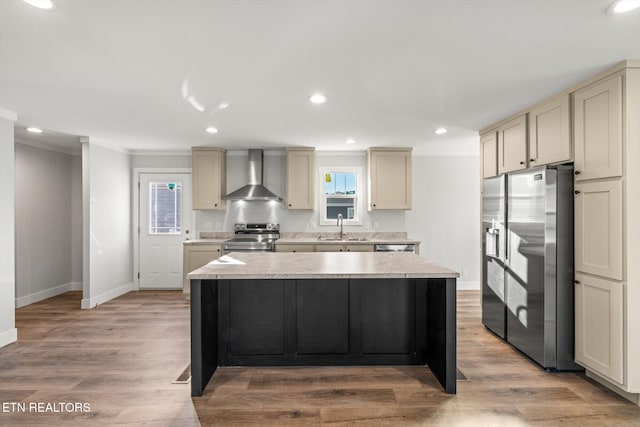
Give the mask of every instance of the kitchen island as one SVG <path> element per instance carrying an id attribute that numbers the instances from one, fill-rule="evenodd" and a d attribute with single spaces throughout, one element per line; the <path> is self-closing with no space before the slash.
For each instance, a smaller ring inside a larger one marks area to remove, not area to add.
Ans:
<path id="1" fill-rule="evenodd" d="M 443 387 L 446 393 L 456 393 L 456 272 L 410 253 L 233 253 L 218 259 L 188 274 L 191 284 L 191 350 L 192 396 L 200 396 L 218 366 L 310 366 L 335 365 L 427 365 Z"/>

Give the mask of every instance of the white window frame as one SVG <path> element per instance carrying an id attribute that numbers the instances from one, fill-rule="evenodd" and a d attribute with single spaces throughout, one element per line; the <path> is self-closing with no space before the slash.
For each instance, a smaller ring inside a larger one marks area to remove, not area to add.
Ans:
<path id="1" fill-rule="evenodd" d="M 322 226 L 336 226 L 336 219 L 326 219 L 327 205 L 327 197 L 324 193 L 325 177 L 325 173 L 338 172 L 350 172 L 356 174 L 356 189 L 355 200 L 356 214 L 355 218 L 351 219 L 344 218 L 343 225 L 363 225 L 363 212 L 364 204 L 363 181 L 364 177 L 363 172 L 363 167 L 357 166 L 334 166 L 321 166 L 319 169 L 319 197 L 318 206 L 320 207 L 319 224 Z"/>

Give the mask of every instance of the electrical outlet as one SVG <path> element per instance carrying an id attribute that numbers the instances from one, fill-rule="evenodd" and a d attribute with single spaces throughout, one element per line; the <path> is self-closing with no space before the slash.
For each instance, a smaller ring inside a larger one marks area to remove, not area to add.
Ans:
<path id="1" fill-rule="evenodd" d="M 212 222 L 204 222 L 204 229 L 208 230 L 212 229 Z"/>
<path id="2" fill-rule="evenodd" d="M 377 230 L 379 229 L 379 224 L 380 226 L 379 222 L 374 222 L 373 225 L 374 229 Z"/>
<path id="3" fill-rule="evenodd" d="M 309 223 L 309 227 L 311 230 L 315 230 L 316 228 L 316 226 L 315 221 L 314 223 L 313 221 Z"/>
<path id="4" fill-rule="evenodd" d="M 216 222 L 215 225 L 215 229 L 219 230 L 220 228 L 221 230 L 221 224 L 220 222 Z"/>
<path id="5" fill-rule="evenodd" d="M 368 229 L 366 230 L 370 229 L 370 224 L 371 223 L 367 222 L 365 224 L 365 229 Z"/>
<path id="6" fill-rule="evenodd" d="M 461 277 L 466 277 L 468 273 L 468 269 L 465 267 L 463 267 L 461 273 Z"/>

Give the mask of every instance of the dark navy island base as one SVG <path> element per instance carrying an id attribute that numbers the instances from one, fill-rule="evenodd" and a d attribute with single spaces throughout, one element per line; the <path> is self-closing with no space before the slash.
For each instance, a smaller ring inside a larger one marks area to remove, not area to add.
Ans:
<path id="1" fill-rule="evenodd" d="M 456 277 L 429 278 L 422 278 L 207 279 L 191 279 L 191 348 L 192 396 L 200 396 L 218 366 L 425 365 L 429 368 L 448 394 L 456 394 Z"/>

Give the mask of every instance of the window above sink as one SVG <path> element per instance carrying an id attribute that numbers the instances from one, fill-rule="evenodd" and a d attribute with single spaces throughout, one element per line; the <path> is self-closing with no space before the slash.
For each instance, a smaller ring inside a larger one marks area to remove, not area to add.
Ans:
<path id="1" fill-rule="evenodd" d="M 320 225 L 336 225 L 338 214 L 342 214 L 345 225 L 362 225 L 362 200 L 364 199 L 363 188 L 363 171 L 361 167 L 337 167 L 325 166 L 319 168 L 320 194 Z"/>

